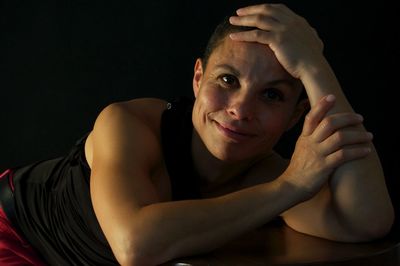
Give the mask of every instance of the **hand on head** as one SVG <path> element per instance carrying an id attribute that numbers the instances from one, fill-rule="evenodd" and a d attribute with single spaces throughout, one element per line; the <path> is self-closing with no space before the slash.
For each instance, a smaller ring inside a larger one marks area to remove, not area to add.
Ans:
<path id="1" fill-rule="evenodd" d="M 314 65 L 314 60 L 319 60 L 322 56 L 323 44 L 314 28 L 312 28 L 304 18 L 296 14 L 284 5 L 280 4 L 262 4 L 241 8 L 237 10 L 237 16 L 230 17 L 230 23 L 234 25 L 252 27 L 257 29 L 233 33 L 229 34 L 231 39 L 237 41 L 256 42 L 268 45 L 273 51 L 278 60 L 281 64 L 293 77 L 301 79 L 305 67 Z"/>

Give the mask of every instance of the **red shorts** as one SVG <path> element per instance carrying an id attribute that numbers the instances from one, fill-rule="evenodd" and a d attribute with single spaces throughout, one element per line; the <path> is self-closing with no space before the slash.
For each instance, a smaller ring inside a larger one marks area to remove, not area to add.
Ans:
<path id="1" fill-rule="evenodd" d="M 5 266 L 38 265 L 46 265 L 46 263 L 38 256 L 36 252 L 18 232 L 17 232 L 8 219 L 3 209 L 0 207 L 0 266 Z M 0 178 L 4 178 L 8 175 L 0 174 Z"/>

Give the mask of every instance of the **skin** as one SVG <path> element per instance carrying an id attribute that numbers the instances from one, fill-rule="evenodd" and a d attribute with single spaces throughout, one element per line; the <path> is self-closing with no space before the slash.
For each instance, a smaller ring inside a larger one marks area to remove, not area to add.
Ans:
<path id="1" fill-rule="evenodd" d="M 378 156 L 372 143 L 372 134 L 366 131 L 361 123 L 351 125 L 351 121 L 359 120 L 345 96 L 331 68 L 322 53 L 323 44 L 317 35 L 315 30 L 309 26 L 305 19 L 294 13 L 285 6 L 279 5 L 262 5 L 247 7 L 237 11 L 237 16 L 231 18 L 231 24 L 246 26 L 255 26 L 261 30 L 232 34 L 231 38 L 237 41 L 247 41 L 263 43 L 272 49 L 279 62 L 293 76 L 300 79 L 305 86 L 311 105 L 313 109 L 306 118 L 308 120 L 302 134 L 299 139 L 291 162 L 286 172 L 294 178 L 298 175 L 296 168 L 310 169 L 309 176 L 317 175 L 321 177 L 330 177 L 329 184 L 321 191 L 316 200 L 307 202 L 285 213 L 284 217 L 286 222 L 296 230 L 336 240 L 339 230 L 343 235 L 347 234 L 345 228 L 368 235 L 377 231 L 387 231 L 394 219 L 393 208 L 386 187 L 383 173 Z M 331 224 L 335 229 L 330 233 L 324 222 L 320 227 L 311 228 L 308 224 L 315 219 L 322 219 L 329 224 L 329 220 L 334 219 L 336 225 Z M 318 101 L 330 93 L 336 97 L 334 106 L 318 106 Z M 314 196 L 315 192 L 313 182 L 300 184 L 303 188 L 309 186 L 309 194 Z M 378 217 L 384 217 L 384 223 L 375 226 L 364 221 L 375 221 Z M 356 158 L 365 157 L 358 160 L 350 160 L 344 164 L 351 157 Z M 318 113 L 319 108 L 325 109 L 326 113 L 322 112 Z M 317 214 L 312 214 L 315 209 L 321 212 Z"/>
<path id="2" fill-rule="evenodd" d="M 156 99 L 139 99 L 110 105 L 101 112 L 85 145 L 85 153 L 91 169 L 91 195 L 95 213 L 116 258 L 121 265 L 157 265 L 177 257 L 207 252 L 246 232 L 264 224 L 280 214 L 289 226 L 304 233 L 340 241 L 369 241 L 387 233 L 393 221 L 393 211 L 378 158 L 371 141 L 372 137 L 363 127 L 361 117 L 354 113 L 322 53 L 322 43 L 307 22 L 282 5 L 258 5 L 238 10 L 238 15 L 231 19 L 232 24 L 258 27 L 257 31 L 236 33 L 228 36 L 210 57 L 207 68 L 203 69 L 201 61 L 197 60 L 194 68 L 193 87 L 196 98 L 193 115 L 194 132 L 192 140 L 192 149 L 194 164 L 202 179 L 202 191 L 204 199 L 172 202 L 168 173 L 162 156 L 159 123 L 167 103 Z M 297 102 L 300 91 L 299 82 L 304 84 L 311 106 L 291 160 L 287 162 L 273 151 L 273 147 L 282 133 L 296 123 L 308 103 L 304 101 Z M 364 224 L 372 219 L 377 222 Z"/>
<path id="3" fill-rule="evenodd" d="M 282 134 L 296 123 L 307 105 L 307 100 L 297 103 L 302 88 L 301 84 L 284 70 L 274 56 L 271 50 L 264 45 L 242 42 L 235 42 L 227 37 L 211 56 L 206 71 L 203 70 L 200 58 L 196 61 L 193 86 L 196 99 L 193 111 L 193 123 L 197 133 L 193 138 L 193 154 L 195 165 L 200 175 L 209 180 L 207 181 L 221 179 L 220 175 L 230 170 L 235 169 L 236 174 L 230 174 L 230 179 L 251 165 L 273 155 L 273 148 Z"/>

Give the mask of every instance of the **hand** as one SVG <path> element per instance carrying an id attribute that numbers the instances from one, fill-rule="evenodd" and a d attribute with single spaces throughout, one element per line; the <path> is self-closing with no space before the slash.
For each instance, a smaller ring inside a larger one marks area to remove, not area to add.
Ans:
<path id="1" fill-rule="evenodd" d="M 252 27 L 258 28 L 257 29 L 229 34 L 231 39 L 237 41 L 256 42 L 268 45 L 286 71 L 296 78 L 301 79 L 303 71 L 310 67 L 317 67 L 318 61 L 323 60 L 323 44 L 316 32 L 308 23 L 305 19 L 299 16 L 282 4 L 262 4 L 242 8 L 237 10 L 237 16 L 230 17 L 230 23 L 234 25 Z"/>
<path id="2" fill-rule="evenodd" d="M 362 122 L 362 117 L 354 113 L 339 113 L 327 115 L 328 111 L 335 105 L 335 98 L 332 94 L 324 97 L 314 106 L 306 116 L 302 132 L 297 141 L 296 146 L 289 165 L 285 172 L 280 178 L 290 183 L 303 192 L 305 196 L 305 200 L 310 198 L 317 193 L 328 180 L 333 171 L 339 166 L 347 162 L 367 156 L 371 152 L 370 145 L 372 138 L 372 134 L 358 127 Z"/>

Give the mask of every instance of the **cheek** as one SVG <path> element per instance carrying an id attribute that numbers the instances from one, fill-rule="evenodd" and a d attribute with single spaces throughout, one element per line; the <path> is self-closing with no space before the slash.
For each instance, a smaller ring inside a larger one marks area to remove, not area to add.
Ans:
<path id="1" fill-rule="evenodd" d="M 207 113 L 216 111 L 221 110 L 224 106 L 226 102 L 226 97 L 222 91 L 212 86 L 208 86 L 210 87 L 205 87 L 201 89 L 197 99 L 199 103 L 200 108 Z"/>
<path id="2" fill-rule="evenodd" d="M 193 113 L 193 123 L 197 131 L 201 134 L 205 129 L 205 125 L 208 124 L 208 118 L 212 118 L 214 113 L 218 112 L 224 105 L 224 97 L 219 94 L 216 88 L 203 86 L 200 89 L 194 104 Z"/>

